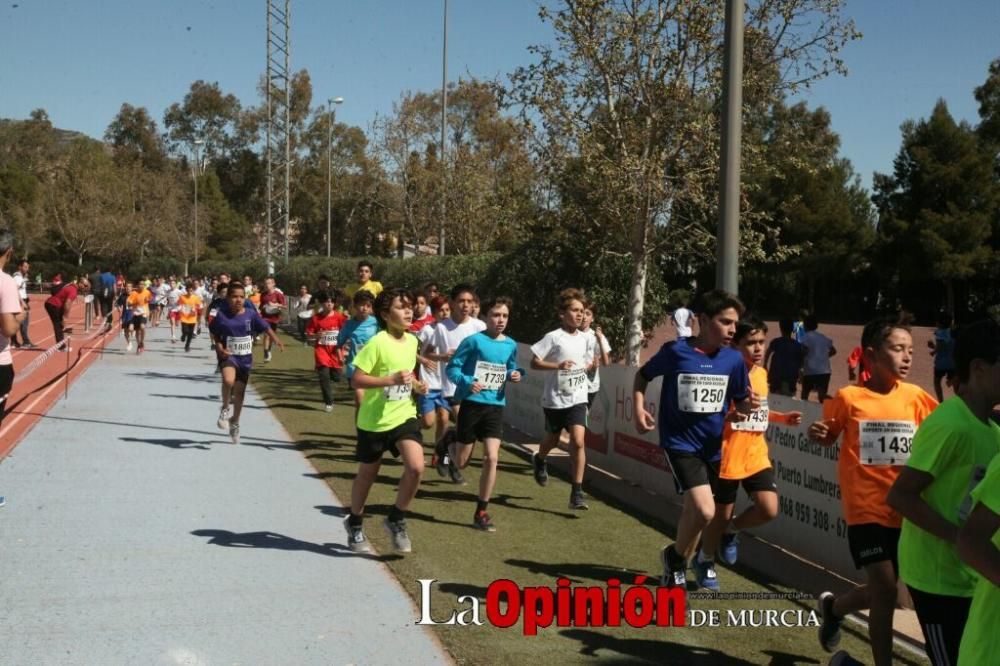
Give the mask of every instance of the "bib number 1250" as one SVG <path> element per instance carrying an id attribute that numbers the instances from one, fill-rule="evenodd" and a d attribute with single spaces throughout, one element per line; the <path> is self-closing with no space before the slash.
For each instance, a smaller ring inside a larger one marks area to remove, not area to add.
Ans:
<path id="1" fill-rule="evenodd" d="M 682 373 L 678 375 L 677 385 L 678 406 L 681 412 L 698 413 L 708 413 L 717 412 L 722 409 L 728 384 L 728 376 Z"/>

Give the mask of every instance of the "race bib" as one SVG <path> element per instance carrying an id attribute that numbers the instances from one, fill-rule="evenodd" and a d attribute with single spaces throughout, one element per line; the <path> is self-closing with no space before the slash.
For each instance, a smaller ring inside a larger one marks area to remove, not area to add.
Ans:
<path id="1" fill-rule="evenodd" d="M 767 399 L 762 399 L 760 408 L 751 412 L 748 416 L 747 420 L 732 423 L 732 430 L 746 432 L 766 432 L 768 427 L 769 415 L 769 409 Z"/>
<path id="2" fill-rule="evenodd" d="M 279 314 L 281 312 L 281 308 L 279 305 L 269 304 L 263 307 L 265 313 L 271 315 Z"/>
<path id="3" fill-rule="evenodd" d="M 321 331 L 319 338 L 319 344 L 329 346 L 336 346 L 339 335 L 339 330 L 335 329 Z"/>
<path id="4" fill-rule="evenodd" d="M 227 339 L 227 344 L 226 349 L 229 354 L 237 356 L 244 356 L 252 354 L 252 336 L 242 336 L 240 337 L 231 337 Z"/>
<path id="5" fill-rule="evenodd" d="M 558 381 L 558 391 L 563 394 L 572 395 L 586 388 L 586 371 L 582 368 L 572 368 L 568 369 L 559 369 L 557 377 Z"/>
<path id="6" fill-rule="evenodd" d="M 677 382 L 678 406 L 680 411 L 691 413 L 710 413 L 722 411 L 729 378 L 727 375 L 713 375 L 680 373 Z"/>
<path id="7" fill-rule="evenodd" d="M 300 312 L 299 312 L 297 316 L 302 319 L 309 319 L 313 316 L 313 312 L 310 310 L 304 310 Z"/>
<path id="8" fill-rule="evenodd" d="M 913 440 L 917 427 L 912 421 L 894 420 L 881 421 L 871 420 L 864 420 L 859 422 L 860 455 L 861 463 L 865 465 L 891 465 L 898 466 L 905 465 L 910 455 Z"/>
<path id="9" fill-rule="evenodd" d="M 188 305 L 184 305 L 180 307 L 180 311 L 184 314 L 191 314 L 194 312 L 194 308 L 192 306 Z"/>
<path id="10" fill-rule="evenodd" d="M 214 317 L 212 318 L 216 317 L 218 310 L 214 308 L 209 311 L 209 316 Z"/>
<path id="11" fill-rule="evenodd" d="M 964 499 L 958 510 L 957 518 L 960 524 L 965 522 L 973 506 L 973 500 L 971 493 L 976 487 L 985 477 L 987 470 L 985 466 L 975 466 L 972 471 Z"/>
<path id="12" fill-rule="evenodd" d="M 142 307 L 135 307 L 133 310 L 133 315 L 138 316 L 144 316 L 145 314 L 145 309 Z"/>
<path id="13" fill-rule="evenodd" d="M 507 370 L 505 364 L 477 361 L 475 368 L 475 380 L 483 386 L 483 390 L 489 390 L 498 391 L 502 389 L 506 380 Z"/>
<path id="14" fill-rule="evenodd" d="M 399 401 L 409 399 L 411 396 L 412 388 L 411 383 L 405 383 L 407 384 L 389 386 L 384 388 L 383 394 L 386 401 Z"/>

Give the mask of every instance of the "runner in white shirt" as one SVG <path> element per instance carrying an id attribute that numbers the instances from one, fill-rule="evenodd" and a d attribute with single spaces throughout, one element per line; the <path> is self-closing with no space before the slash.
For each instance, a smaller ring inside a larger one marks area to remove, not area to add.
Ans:
<path id="1" fill-rule="evenodd" d="M 604 365 L 610 365 L 611 346 L 599 327 L 592 327 L 594 320 L 594 304 L 589 298 L 585 305 L 583 325 L 581 331 L 589 336 L 587 362 L 588 366 L 593 366 L 592 370 L 588 372 L 588 410 L 600 390 L 600 379 L 599 366 Z M 596 356 L 597 363 L 593 364 Z"/>
<path id="2" fill-rule="evenodd" d="M 569 503 L 570 509 L 585 510 L 589 508 L 584 499 L 582 486 L 586 465 L 584 436 L 587 414 L 587 372 L 597 366 L 596 359 L 588 363 L 588 349 L 594 350 L 589 343 L 593 338 L 580 331 L 584 318 L 584 293 L 577 289 L 565 289 L 559 295 L 559 311 L 562 327 L 548 333 L 530 349 L 533 354 L 532 369 L 548 371 L 542 396 L 546 434 L 532 459 L 535 479 L 539 485 L 546 486 L 548 479 L 546 456 L 558 444 L 561 432 L 566 429 L 570 437 L 570 452 L 572 488 Z"/>
<path id="3" fill-rule="evenodd" d="M 473 286 L 460 284 L 452 288 L 450 295 L 451 317 L 434 325 L 433 353 L 425 354 L 425 358 L 439 363 L 439 375 L 441 382 L 441 397 L 448 402 L 452 419 L 457 421 L 459 405 L 455 398 L 456 387 L 440 369 L 448 362 L 460 344 L 466 337 L 485 330 L 485 323 L 472 317 L 478 298 Z M 444 477 L 449 474 L 447 451 L 456 434 L 454 428 L 449 428 L 436 445 L 434 463 L 440 476 Z M 458 484 L 465 484 L 460 474 L 452 473 L 452 480 Z"/>
<path id="4" fill-rule="evenodd" d="M 180 307 L 178 302 L 180 298 L 186 292 L 177 284 L 176 280 L 171 279 L 165 298 L 170 329 L 171 343 L 175 343 L 177 339 L 176 332 L 180 325 Z"/>
<path id="5" fill-rule="evenodd" d="M 19 328 L 20 340 L 16 336 L 12 338 L 12 343 L 15 348 L 21 348 L 30 349 L 35 348 L 29 337 L 29 318 L 30 304 L 27 289 L 30 265 L 26 259 L 21 259 L 17 266 L 17 270 L 12 276 L 17 287 L 22 306 L 23 318 L 20 322 Z"/>
<path id="6" fill-rule="evenodd" d="M 418 412 L 421 416 L 423 428 L 430 428 L 436 424 L 435 443 L 442 440 L 450 422 L 450 410 L 447 400 L 442 397 L 440 371 L 443 366 L 442 362 L 429 359 L 429 363 L 420 367 L 420 376 L 428 385 L 427 393 L 418 397 Z M 441 295 L 431 299 L 430 307 L 437 323 L 424 326 L 417 334 L 420 344 L 421 356 L 437 353 L 434 342 L 436 324 L 449 319 L 451 310 L 447 299 Z M 438 462 L 436 453 L 431 463 L 436 466 Z"/>

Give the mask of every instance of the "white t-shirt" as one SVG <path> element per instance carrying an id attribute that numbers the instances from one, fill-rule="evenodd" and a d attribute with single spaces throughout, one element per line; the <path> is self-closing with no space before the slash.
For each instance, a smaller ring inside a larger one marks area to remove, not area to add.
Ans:
<path id="1" fill-rule="evenodd" d="M 448 361 L 437 361 L 437 370 L 430 370 L 425 367 L 421 366 L 420 371 L 420 375 L 423 380 L 427 382 L 428 390 L 441 390 L 441 386 L 440 369 L 446 365 Z M 434 349 L 434 340 L 436 333 L 436 325 L 426 325 L 417 332 L 417 336 L 420 342 L 420 351 L 422 356 L 424 346 L 429 345 Z"/>
<path id="2" fill-rule="evenodd" d="M 574 362 L 573 368 L 565 370 L 546 371 L 545 385 L 542 396 L 542 406 L 551 409 L 563 409 L 587 402 L 587 383 L 586 370 L 588 349 L 592 349 L 593 336 L 579 331 L 572 334 L 560 328 L 546 334 L 541 340 L 531 347 L 532 353 L 538 358 L 546 362 L 559 363 L 569 360 Z"/>
<path id="3" fill-rule="evenodd" d="M 819 375 L 831 373 L 830 351 L 833 345 L 832 339 L 816 331 L 807 331 L 804 335 L 801 343 L 805 349 L 805 357 L 803 365 L 803 375 Z"/>
<path id="4" fill-rule="evenodd" d="M 593 329 L 588 329 L 585 333 L 588 337 L 587 364 L 588 366 L 592 363 L 594 358 L 599 354 L 611 354 L 611 347 L 603 333 L 598 336 L 597 332 Z M 588 394 L 598 392 L 600 388 L 600 375 L 598 366 L 592 373 L 588 373 Z M 600 346 L 600 353 L 598 350 L 598 343 Z"/>
<path id="5" fill-rule="evenodd" d="M 456 323 L 453 319 L 449 318 L 441 322 L 437 323 L 434 328 L 434 335 L 433 344 L 437 353 L 444 354 L 457 349 L 462 340 L 469 336 L 486 329 L 485 323 L 481 320 L 472 318 L 461 324 Z M 439 371 L 441 383 L 442 396 L 448 398 L 454 396 L 457 387 L 448 379 L 447 374 Z"/>
<path id="6" fill-rule="evenodd" d="M 168 306 L 171 307 L 176 307 L 178 303 L 179 299 L 186 291 L 179 288 L 175 288 L 168 292 L 166 297 Z"/>
<path id="7" fill-rule="evenodd" d="M 27 302 L 28 298 L 27 287 L 28 278 L 19 272 L 14 272 L 13 278 L 17 286 L 20 298 Z"/>
<path id="8" fill-rule="evenodd" d="M 691 337 L 693 334 L 691 327 L 691 322 L 693 315 L 691 311 L 684 307 L 678 307 L 673 314 L 673 322 L 676 328 L 678 338 L 687 337 Z"/>

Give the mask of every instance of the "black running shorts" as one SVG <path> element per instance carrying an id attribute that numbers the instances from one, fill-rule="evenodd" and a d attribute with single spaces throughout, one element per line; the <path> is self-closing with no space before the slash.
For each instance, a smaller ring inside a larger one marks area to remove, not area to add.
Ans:
<path id="1" fill-rule="evenodd" d="M 710 461 L 695 453 L 668 449 L 664 449 L 675 483 L 675 487 L 678 494 L 682 494 L 692 488 L 703 485 L 709 485 L 714 495 L 716 491 L 719 479 L 720 460 Z"/>
<path id="2" fill-rule="evenodd" d="M 462 444 L 472 444 L 478 440 L 483 441 L 488 438 L 502 439 L 503 423 L 503 407 L 499 405 L 487 404 L 469 400 L 465 400 L 461 404 L 456 429 L 458 442 Z"/>
<path id="3" fill-rule="evenodd" d="M 773 468 L 768 468 L 759 471 L 749 477 L 740 480 L 718 479 L 715 495 L 716 504 L 733 504 L 737 501 L 738 490 L 741 485 L 748 494 L 764 491 L 777 492 Z"/>
<path id="4" fill-rule="evenodd" d="M 419 419 L 413 418 L 390 430 L 379 432 L 374 432 L 358 429 L 355 459 L 362 463 L 374 463 L 380 460 L 385 452 L 389 452 L 394 458 L 399 456 L 398 442 L 405 440 L 410 440 L 422 445 L 422 437 Z"/>
<path id="5" fill-rule="evenodd" d="M 890 561 L 898 575 L 898 543 L 902 529 L 888 527 L 875 523 L 866 524 L 848 525 L 847 530 L 848 545 L 856 568 L 861 569 L 866 565 L 884 561 Z"/>

